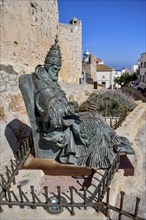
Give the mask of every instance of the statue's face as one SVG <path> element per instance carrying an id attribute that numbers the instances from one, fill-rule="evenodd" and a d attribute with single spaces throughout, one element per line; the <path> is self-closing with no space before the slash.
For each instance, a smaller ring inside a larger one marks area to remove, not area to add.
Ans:
<path id="1" fill-rule="evenodd" d="M 56 65 L 53 65 L 48 68 L 48 73 L 49 75 L 53 82 L 54 81 L 58 81 L 58 74 L 60 70 L 60 67 Z"/>

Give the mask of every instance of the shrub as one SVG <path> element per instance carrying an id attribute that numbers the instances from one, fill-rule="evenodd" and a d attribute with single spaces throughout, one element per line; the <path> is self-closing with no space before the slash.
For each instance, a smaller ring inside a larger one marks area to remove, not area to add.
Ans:
<path id="1" fill-rule="evenodd" d="M 119 116 L 123 114 L 125 110 L 130 111 L 131 111 L 135 108 L 136 104 L 135 105 L 134 101 L 127 97 L 122 93 L 118 91 L 101 91 L 103 92 L 96 93 L 92 93 L 88 99 L 80 106 L 80 110 L 83 111 L 89 109 L 92 104 L 92 106 L 94 105 L 96 110 L 103 116 L 107 117 L 110 116 L 115 117 Z"/>

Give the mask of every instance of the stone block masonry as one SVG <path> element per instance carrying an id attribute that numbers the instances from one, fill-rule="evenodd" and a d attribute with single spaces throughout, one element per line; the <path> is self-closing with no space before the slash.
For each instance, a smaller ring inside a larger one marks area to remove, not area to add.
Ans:
<path id="1" fill-rule="evenodd" d="M 1 63 L 5 64 L 9 64 L 13 66 L 18 73 L 18 71 L 22 74 L 29 71 L 33 71 L 35 66 L 38 64 L 43 64 L 45 56 L 50 47 L 54 43 L 55 35 L 57 34 L 58 16 L 58 7 L 57 0 L 52 0 L 50 1 L 46 0 L 42 1 L 40 0 L 36 1 L 36 0 L 32 1 L 28 0 L 24 1 L 12 0 L 14 1 L 8 0 L 4 0 L 1 4 L 1 47 Z"/>
<path id="2" fill-rule="evenodd" d="M 70 24 L 66 24 L 60 23 L 59 26 L 59 40 L 61 48 L 63 61 L 62 64 L 62 68 L 60 74 L 60 79 L 65 81 L 66 82 L 75 83 L 79 83 L 79 78 L 81 77 L 82 69 L 82 25 L 81 21 L 77 20 L 77 23 Z M 72 19 L 71 22 L 73 21 Z"/>
<path id="3" fill-rule="evenodd" d="M 63 59 L 63 63 L 59 78 L 59 80 L 63 81 L 68 82 L 78 83 L 81 74 L 82 44 L 81 36 L 82 28 L 81 22 L 79 21 L 75 24 L 59 24 L 58 4 L 57 0 L 27 0 L 23 1 L 19 0 L 0 0 L 1 31 L 1 64 L 8 65 L 12 65 L 15 71 L 20 74 L 29 73 L 34 71 L 35 66 L 39 64 L 43 64 L 45 57 L 51 46 L 54 42 L 56 34 L 60 35 L 59 36 L 59 42 L 61 49 Z"/>

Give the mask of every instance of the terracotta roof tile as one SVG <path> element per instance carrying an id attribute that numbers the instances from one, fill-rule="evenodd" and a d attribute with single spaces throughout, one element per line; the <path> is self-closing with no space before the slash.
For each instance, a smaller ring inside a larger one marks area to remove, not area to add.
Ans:
<path id="1" fill-rule="evenodd" d="M 96 57 L 96 62 L 101 62 L 102 60 L 103 59 L 97 58 Z"/>
<path id="2" fill-rule="evenodd" d="M 99 71 L 111 71 L 115 69 L 113 68 L 103 64 L 97 64 L 96 66 L 96 70 Z"/>

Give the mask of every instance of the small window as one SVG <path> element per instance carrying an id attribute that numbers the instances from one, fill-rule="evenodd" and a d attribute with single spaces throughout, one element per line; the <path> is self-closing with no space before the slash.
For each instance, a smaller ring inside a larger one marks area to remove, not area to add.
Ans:
<path id="1" fill-rule="evenodd" d="M 146 62 L 144 62 L 144 68 L 146 68 Z"/>
<path id="2" fill-rule="evenodd" d="M 143 66 L 143 62 L 141 62 L 141 69 Z"/>
<path id="3" fill-rule="evenodd" d="M 144 77 L 144 81 L 146 84 L 146 71 Z"/>

